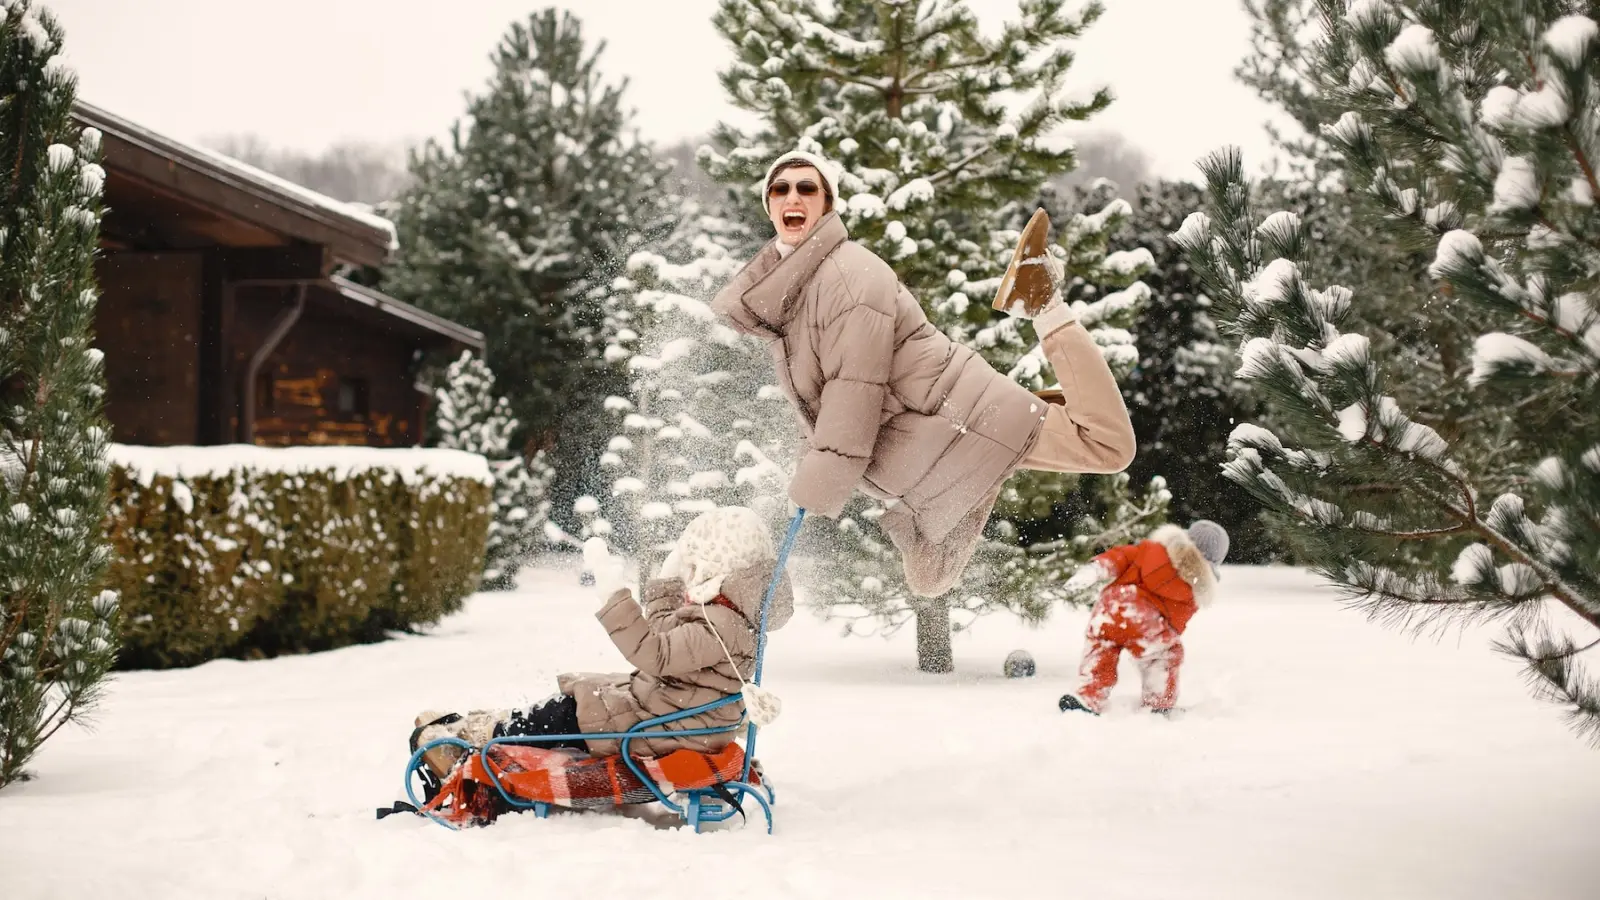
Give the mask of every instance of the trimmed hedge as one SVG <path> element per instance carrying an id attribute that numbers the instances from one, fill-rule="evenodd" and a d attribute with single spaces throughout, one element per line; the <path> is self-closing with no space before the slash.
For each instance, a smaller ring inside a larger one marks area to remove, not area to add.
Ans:
<path id="1" fill-rule="evenodd" d="M 154 448 L 113 445 L 108 534 L 114 553 L 107 580 L 122 596 L 123 647 L 118 668 L 156 668 L 191 665 L 220 657 L 252 658 L 325 649 L 381 639 L 390 630 L 409 630 L 455 611 L 478 586 L 490 520 L 491 483 L 487 462 L 475 454 L 433 449 L 206 447 Z"/>

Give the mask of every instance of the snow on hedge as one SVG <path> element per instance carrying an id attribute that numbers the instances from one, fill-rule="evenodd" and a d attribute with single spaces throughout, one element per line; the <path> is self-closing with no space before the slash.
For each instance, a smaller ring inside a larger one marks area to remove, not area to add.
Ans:
<path id="1" fill-rule="evenodd" d="M 215 477 L 239 470 L 281 474 L 332 471 L 341 479 L 364 470 L 387 470 L 400 477 L 405 484 L 414 484 L 428 477 L 462 478 L 492 485 L 493 480 L 486 457 L 464 451 L 434 448 L 311 447 L 266 447 L 241 444 L 210 446 L 139 446 L 113 443 L 108 447 L 108 461 L 131 472 L 146 487 L 157 474 L 175 479 Z"/>

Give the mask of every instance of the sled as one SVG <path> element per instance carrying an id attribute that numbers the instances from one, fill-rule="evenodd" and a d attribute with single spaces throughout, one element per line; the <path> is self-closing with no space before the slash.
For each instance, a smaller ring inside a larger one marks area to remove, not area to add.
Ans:
<path id="1" fill-rule="evenodd" d="M 495 738 L 478 748 L 457 737 L 438 738 L 415 749 L 405 769 L 405 790 L 412 810 L 452 830 L 492 822 L 503 811 L 532 809 L 538 818 L 547 818 L 552 807 L 591 810 L 657 802 L 700 834 L 703 825 L 745 815 L 743 798 L 753 798 L 765 816 L 768 834 L 772 833 L 775 793 L 754 756 L 758 727 L 744 711 L 736 723 L 710 728 L 670 730 L 662 726 L 744 700 L 740 692 L 712 702 L 641 722 L 624 732 L 571 735 L 535 735 Z M 656 736 L 694 736 L 733 732 L 745 728 L 743 743 L 736 739 L 712 754 L 683 748 L 661 757 L 636 757 L 628 752 L 631 741 Z M 800 508 L 790 522 L 761 609 L 752 686 L 761 685 L 768 611 L 806 512 Z M 468 751 L 440 783 L 422 761 L 425 752 L 449 743 Z M 571 738 L 619 740 L 619 753 L 613 756 L 596 756 L 565 748 L 541 747 L 537 745 Z M 425 793 L 420 803 L 414 788 L 419 781 Z"/>

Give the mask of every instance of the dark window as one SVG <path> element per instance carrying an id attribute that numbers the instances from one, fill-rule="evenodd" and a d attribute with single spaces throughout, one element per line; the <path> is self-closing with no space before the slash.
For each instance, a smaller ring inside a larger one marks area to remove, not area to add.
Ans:
<path id="1" fill-rule="evenodd" d="M 340 379 L 338 387 L 337 408 L 340 415 L 355 417 L 366 417 L 369 411 L 369 396 L 368 385 L 365 379 L 344 377 Z"/>

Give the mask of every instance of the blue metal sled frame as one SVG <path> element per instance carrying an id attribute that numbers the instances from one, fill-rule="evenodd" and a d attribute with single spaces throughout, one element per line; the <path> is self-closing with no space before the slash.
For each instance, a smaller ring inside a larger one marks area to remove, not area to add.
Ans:
<path id="1" fill-rule="evenodd" d="M 626 732 L 567 735 L 543 735 L 494 738 L 478 750 L 459 738 L 441 738 L 420 746 L 410 757 L 405 774 L 406 795 L 413 806 L 423 808 L 414 791 L 414 776 L 422 764 L 423 754 L 436 746 L 452 744 L 483 755 L 483 768 L 504 800 L 513 808 L 532 809 L 538 818 L 547 818 L 551 803 L 518 799 L 507 792 L 488 763 L 488 749 L 499 744 L 535 744 L 575 738 L 620 740 L 619 756 L 663 806 L 678 816 L 699 833 L 703 823 L 724 821 L 741 812 L 711 788 L 696 788 L 681 792 L 685 798 L 682 802 L 674 801 L 649 777 L 628 750 L 633 740 L 658 736 L 699 736 L 733 731 L 745 726 L 745 757 L 739 780 L 720 784 L 725 791 L 756 799 L 766 817 L 768 834 L 772 833 L 775 791 L 764 779 L 760 787 L 750 784 L 750 772 L 755 759 L 757 728 L 753 722 L 745 725 L 745 714 L 734 724 L 709 728 L 673 730 L 662 727 L 742 700 L 742 694 L 734 694 L 712 702 L 638 723 Z M 779 552 L 774 573 L 762 602 L 755 667 L 751 683 L 761 685 L 769 607 L 806 513 L 800 508 L 792 519 Z M 455 826 L 425 811 L 430 819 L 454 831 Z"/>

